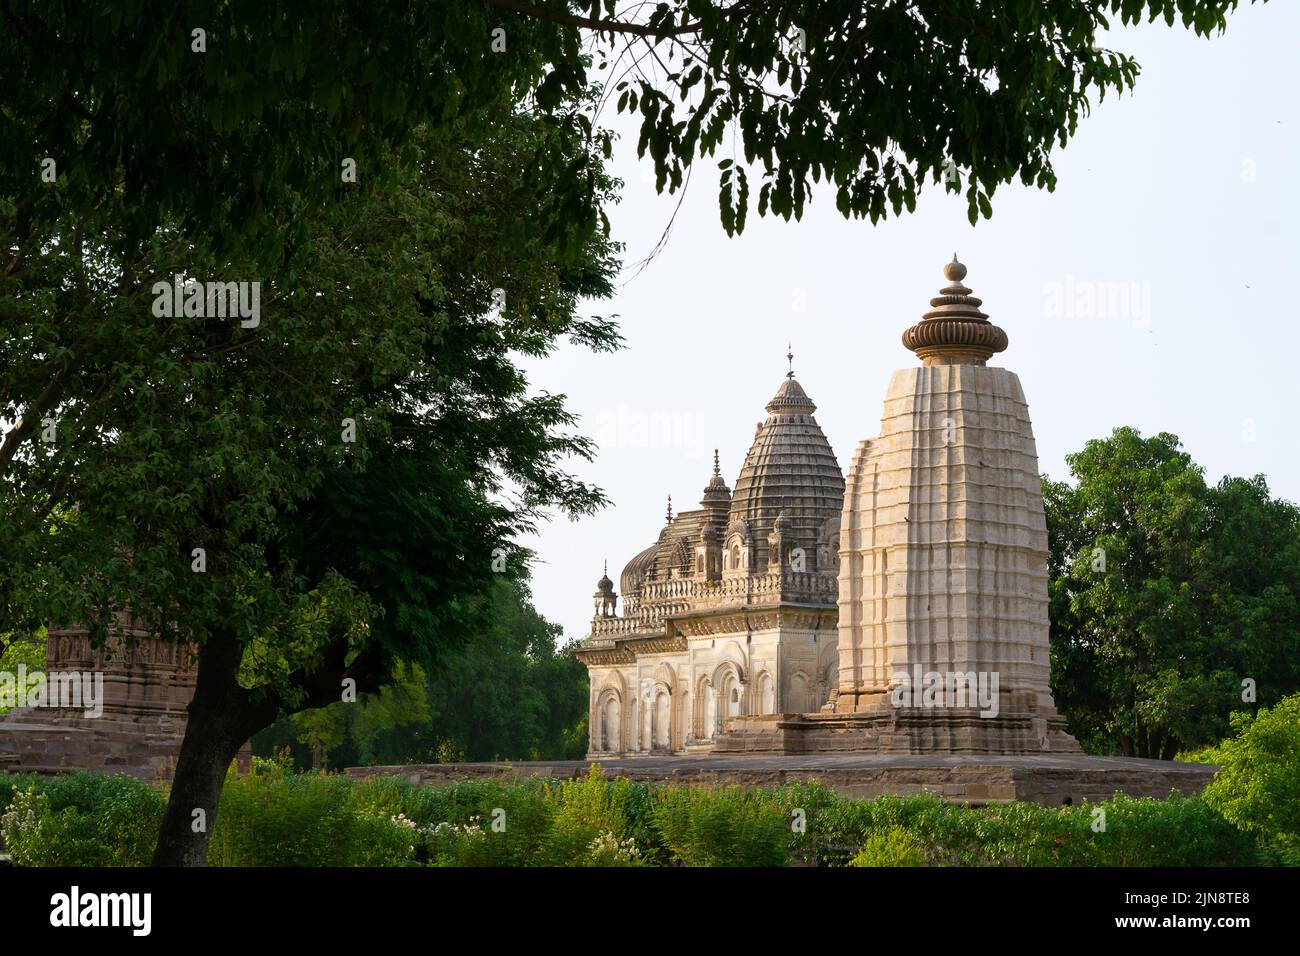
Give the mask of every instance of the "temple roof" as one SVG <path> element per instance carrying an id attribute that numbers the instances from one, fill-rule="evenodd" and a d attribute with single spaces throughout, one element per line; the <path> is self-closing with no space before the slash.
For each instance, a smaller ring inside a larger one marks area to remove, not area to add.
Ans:
<path id="1" fill-rule="evenodd" d="M 757 571 L 767 568 L 766 540 L 778 515 L 784 511 L 787 521 L 786 531 L 796 543 L 812 549 L 822 539 L 828 521 L 838 526 L 845 486 L 843 474 L 826 437 L 812 414 L 816 407 L 791 372 L 767 406 L 769 414 L 765 422 L 760 425 L 736 483 L 730 511 L 730 519 L 746 521 L 756 546 Z"/>

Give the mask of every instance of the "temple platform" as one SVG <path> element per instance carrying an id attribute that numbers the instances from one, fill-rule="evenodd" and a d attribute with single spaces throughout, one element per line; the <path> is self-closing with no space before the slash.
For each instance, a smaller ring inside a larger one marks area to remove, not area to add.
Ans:
<path id="1" fill-rule="evenodd" d="M 418 785 L 442 785 L 461 780 L 511 776 L 571 779 L 585 775 L 594 762 L 610 777 L 622 776 L 638 782 L 680 784 L 728 784 L 775 787 L 794 781 L 819 780 L 846 798 L 933 793 L 944 799 L 974 805 L 1026 801 L 1051 806 L 1109 799 L 1116 794 L 1161 798 L 1176 790 L 1186 795 L 1200 794 L 1217 768 L 1211 765 L 1131 758 L 1086 756 L 1082 754 L 978 755 L 924 755 L 853 753 L 802 755 L 756 755 L 647 756 L 585 761 L 421 764 L 347 768 L 346 775 L 357 779 L 375 776 L 403 777 Z"/>

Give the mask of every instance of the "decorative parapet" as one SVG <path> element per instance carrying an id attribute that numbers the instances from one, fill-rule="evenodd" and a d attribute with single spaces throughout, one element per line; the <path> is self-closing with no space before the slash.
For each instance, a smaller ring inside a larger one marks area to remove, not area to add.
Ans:
<path id="1" fill-rule="evenodd" d="M 592 632 L 582 646 L 584 650 L 611 649 L 621 640 L 662 636 L 667 619 L 701 612 L 751 608 L 772 608 L 785 604 L 822 606 L 834 610 L 837 598 L 837 580 L 829 575 L 813 573 L 780 572 L 752 575 L 719 581 L 681 580 L 645 584 L 640 597 L 626 600 L 627 615 L 619 617 L 598 617 L 592 620 Z"/>

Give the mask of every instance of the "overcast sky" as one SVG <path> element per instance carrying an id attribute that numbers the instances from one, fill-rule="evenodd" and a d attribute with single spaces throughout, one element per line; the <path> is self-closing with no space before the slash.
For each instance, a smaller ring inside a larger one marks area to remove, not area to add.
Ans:
<path id="1" fill-rule="evenodd" d="M 844 470 L 859 440 L 876 435 L 890 372 L 916 363 L 899 339 L 944 283 L 940 268 L 955 252 L 970 269 L 966 281 L 1011 343 L 993 362 L 1019 373 L 1029 404 L 1043 473 L 1066 478 L 1065 456 L 1120 425 L 1175 433 L 1212 482 L 1225 475 L 1265 474 L 1275 494 L 1300 501 L 1295 394 L 1300 370 L 1300 118 L 1295 91 L 1300 90 L 1300 3 L 1274 2 L 1233 14 L 1226 34 L 1207 40 L 1164 24 L 1113 32 L 1103 45 L 1135 55 L 1142 67 L 1135 93 L 1097 105 L 1054 164 L 1060 181 L 1054 194 L 1016 185 L 997 190 L 992 218 L 970 227 L 964 201 L 927 188 L 913 214 L 874 225 L 840 217 L 831 192 L 819 191 L 800 223 L 751 215 L 743 236 L 727 239 L 718 218 L 716 160 L 699 162 L 666 246 L 652 264 L 591 312 L 619 315 L 626 348 L 610 356 L 569 348 L 526 366 L 534 389 L 563 394 L 601 448 L 594 463 L 574 462 L 573 473 L 602 487 L 613 504 L 579 523 L 557 517 L 527 543 L 537 551 L 532 585 L 537 608 L 574 640 L 587 632 L 596 580 L 607 557 L 614 581 L 629 558 L 657 539 L 670 492 L 677 510 L 694 508 L 709 477 L 713 447 L 719 448 L 723 475 L 732 488 L 758 421 L 786 371 L 786 342 L 793 342 L 795 374 L 818 406 L 816 416 Z M 611 220 L 630 267 L 656 246 L 678 199 L 656 195 L 648 166 L 636 161 L 634 126 L 609 114 L 621 135 L 613 170 L 627 183 Z"/>

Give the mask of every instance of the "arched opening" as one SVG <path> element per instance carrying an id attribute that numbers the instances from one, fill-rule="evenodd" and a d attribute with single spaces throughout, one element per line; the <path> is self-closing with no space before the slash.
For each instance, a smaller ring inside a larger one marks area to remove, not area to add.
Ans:
<path id="1" fill-rule="evenodd" d="M 653 714 L 653 749 L 664 750 L 671 749 L 670 722 L 671 702 L 669 694 L 661 689 L 656 696 Z"/>
<path id="2" fill-rule="evenodd" d="M 613 753 L 620 751 L 620 712 L 619 701 L 615 695 L 611 694 L 606 697 L 601 710 L 601 728 L 600 739 L 602 752 Z"/>

